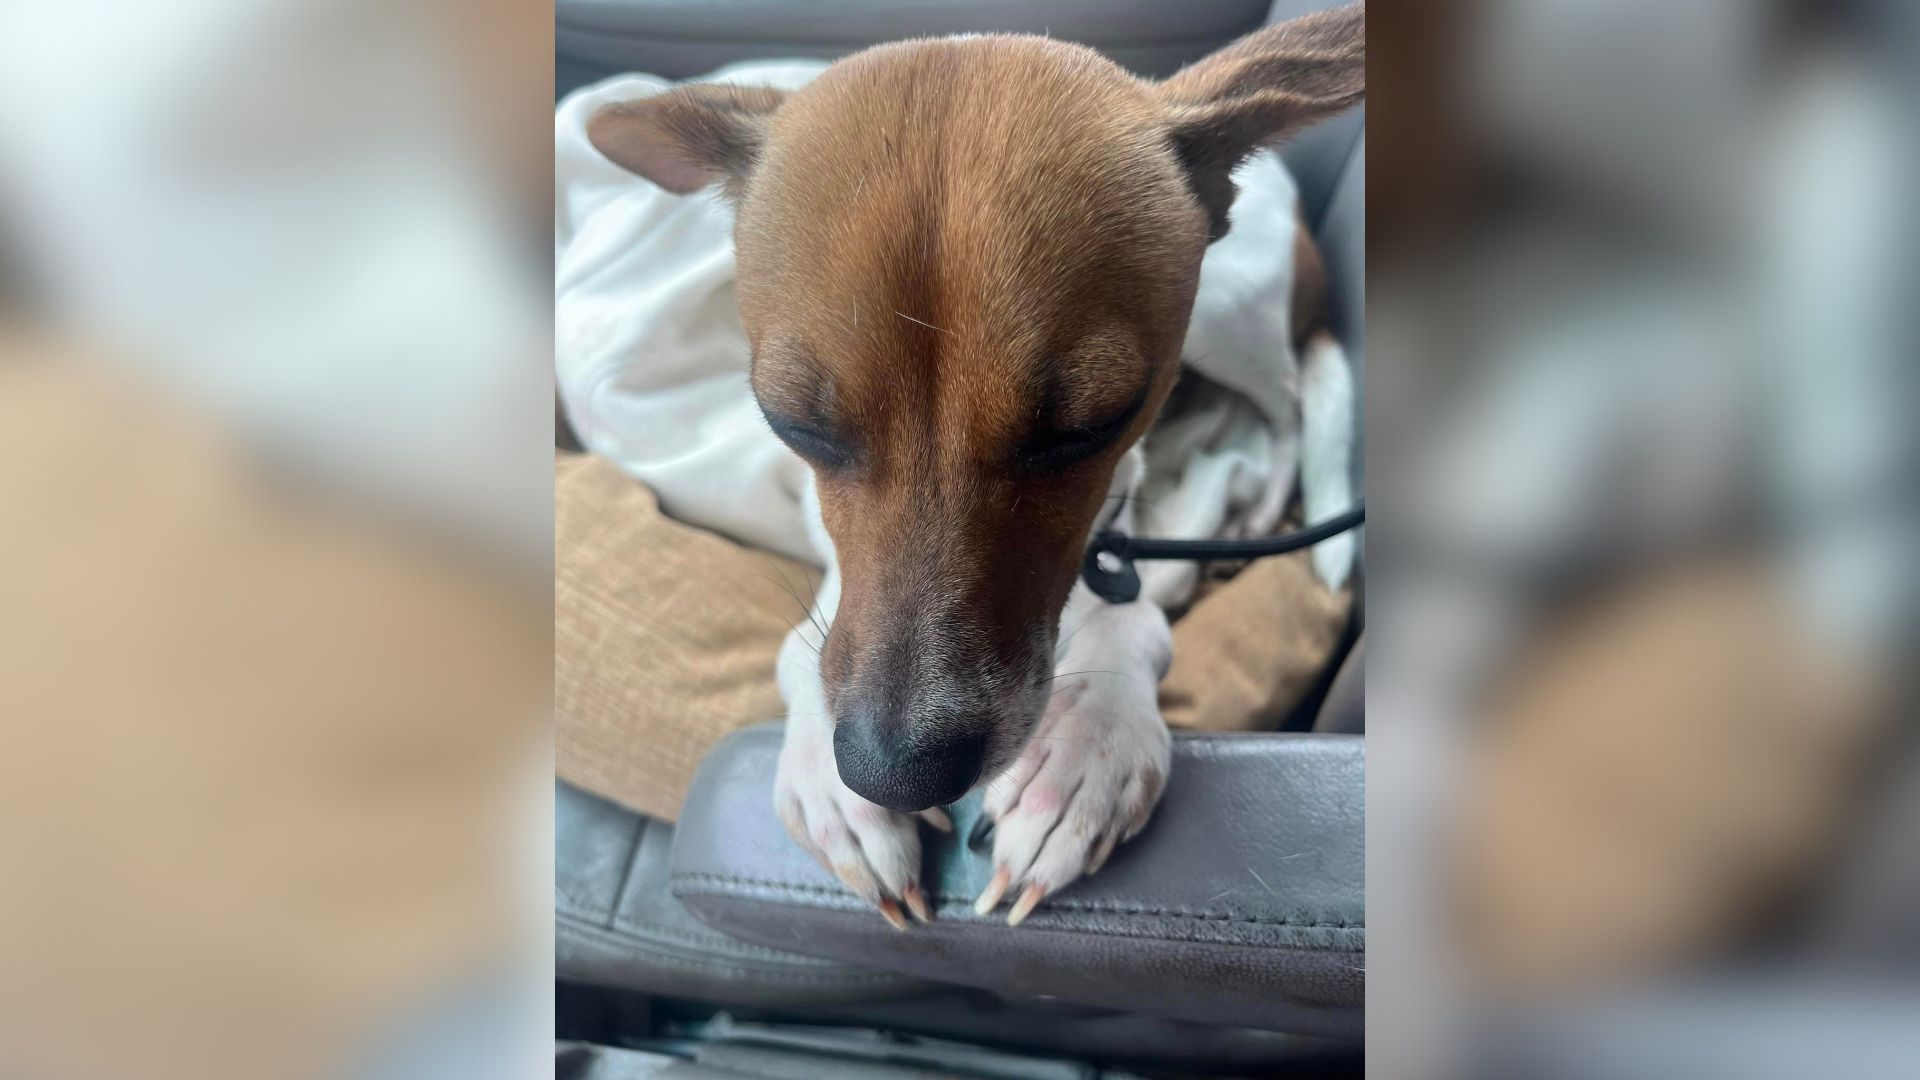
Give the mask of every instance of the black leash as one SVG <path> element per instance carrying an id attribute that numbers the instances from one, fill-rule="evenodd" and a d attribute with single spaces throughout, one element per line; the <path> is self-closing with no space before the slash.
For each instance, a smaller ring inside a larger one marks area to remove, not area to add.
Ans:
<path id="1" fill-rule="evenodd" d="M 1082 577 L 1094 593 L 1111 603 L 1127 603 L 1138 598 L 1141 583 L 1133 563 L 1137 560 L 1244 560 L 1285 553 L 1315 544 L 1361 525 L 1365 518 L 1363 501 L 1335 517 L 1309 527 L 1270 537 L 1240 541 L 1136 538 L 1114 531 L 1103 531 L 1094 537 L 1083 562 Z"/>

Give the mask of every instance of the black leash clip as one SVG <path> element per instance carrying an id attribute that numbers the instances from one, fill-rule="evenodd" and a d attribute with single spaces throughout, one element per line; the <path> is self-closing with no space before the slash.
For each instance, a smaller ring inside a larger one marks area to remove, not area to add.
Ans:
<path id="1" fill-rule="evenodd" d="M 1095 536 L 1086 552 L 1082 569 L 1082 577 L 1093 592 L 1110 603 L 1126 603 L 1137 599 L 1142 584 L 1129 552 L 1130 537 L 1115 531 L 1103 531 Z"/>

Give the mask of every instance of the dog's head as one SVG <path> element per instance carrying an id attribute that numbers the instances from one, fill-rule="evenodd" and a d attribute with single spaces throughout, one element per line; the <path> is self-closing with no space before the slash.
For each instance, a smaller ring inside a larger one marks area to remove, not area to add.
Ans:
<path id="1" fill-rule="evenodd" d="M 1139 80 L 1087 48 L 1036 37 L 992 36 L 912 41 L 878 47 L 838 62 L 798 92 L 704 84 L 601 110 L 588 124 L 591 142 L 611 159 L 677 193 L 718 185 L 737 203 L 738 302 L 753 350 L 752 387 L 773 431 L 812 465 L 843 581 L 840 604 L 821 653 L 840 775 L 862 797 L 903 810 L 952 801 L 1014 758 L 1047 701 L 1057 624 L 1118 459 L 1148 426 L 1175 380 L 1204 248 L 1227 229 L 1234 168 L 1256 149 L 1357 102 L 1364 86 L 1363 15 L 1357 5 L 1257 32 L 1160 84 Z"/>

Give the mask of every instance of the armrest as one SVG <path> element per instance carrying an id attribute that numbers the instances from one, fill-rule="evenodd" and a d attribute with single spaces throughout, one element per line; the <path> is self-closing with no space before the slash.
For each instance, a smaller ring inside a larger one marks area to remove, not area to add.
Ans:
<path id="1" fill-rule="evenodd" d="M 673 828 L 559 781 L 555 786 L 554 963 L 557 978 L 595 985 L 737 1005 L 818 1007 L 883 1000 L 896 1002 L 946 988 L 893 973 L 866 970 L 732 939 L 699 923 L 668 893 Z"/>
<path id="2" fill-rule="evenodd" d="M 955 807 L 955 835 L 923 830 L 925 886 L 937 913 L 934 924 L 897 933 L 791 842 L 773 811 L 770 796 L 781 734 L 778 725 L 740 731 L 713 750 L 698 772 L 682 812 L 672 854 L 671 890 L 698 919 L 746 941 L 992 991 L 1012 999 L 1054 999 L 1169 1017 L 1300 1033 L 1358 1037 L 1364 994 L 1364 740 L 1349 735 L 1176 734 L 1170 783 L 1152 823 L 1096 874 L 1043 903 L 1019 929 L 970 909 L 990 874 L 988 854 L 967 849 L 963 839 L 979 813 L 977 794 Z"/>

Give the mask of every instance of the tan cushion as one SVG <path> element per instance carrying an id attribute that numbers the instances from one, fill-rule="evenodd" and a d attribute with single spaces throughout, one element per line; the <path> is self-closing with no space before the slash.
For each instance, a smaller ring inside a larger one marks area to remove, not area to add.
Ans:
<path id="1" fill-rule="evenodd" d="M 1494 689 L 1460 759 L 1471 771 L 1455 783 L 1462 801 L 1450 816 L 1459 954 L 1467 969 L 1503 992 L 1523 993 L 1674 973 L 1769 929 L 1831 860 L 1831 846 L 1859 805 L 1881 739 L 1894 734 L 1870 673 L 1830 649 L 1779 586 L 1776 567 L 1717 555 L 1641 575 L 1536 627 L 1510 675 Z"/>
<path id="2" fill-rule="evenodd" d="M 544 746 L 550 645 L 545 567 L 503 566 L 433 541 L 433 534 L 267 468 L 237 439 L 123 372 L 158 370 L 150 358 L 112 369 L 67 344 L 17 341 L 0 335 L 0 647 L 0 1053 L 0 1076 L 305 1077 L 332 1071 L 341 1051 L 391 1045 L 397 1017 L 419 1017 L 471 974 L 518 962 L 533 894 L 500 885 L 522 874 L 519 829 L 541 820 L 526 795 L 527 756 Z"/>
<path id="3" fill-rule="evenodd" d="M 783 714 L 773 669 L 779 646 L 817 584 L 815 571 L 665 517 L 651 491 L 602 458 L 568 455 L 556 462 L 554 647 L 556 773 L 570 782 L 662 820 L 673 820 L 699 759 L 719 738 L 740 727 Z"/>
<path id="4" fill-rule="evenodd" d="M 1174 649 L 1171 667 L 1161 686 L 1160 701 L 1164 716 L 1171 726 L 1207 730 L 1271 730 L 1285 720 L 1320 680 L 1348 620 L 1351 592 L 1332 593 L 1313 575 L 1308 550 L 1254 561 L 1229 580 L 1210 588 L 1173 626 Z"/>

